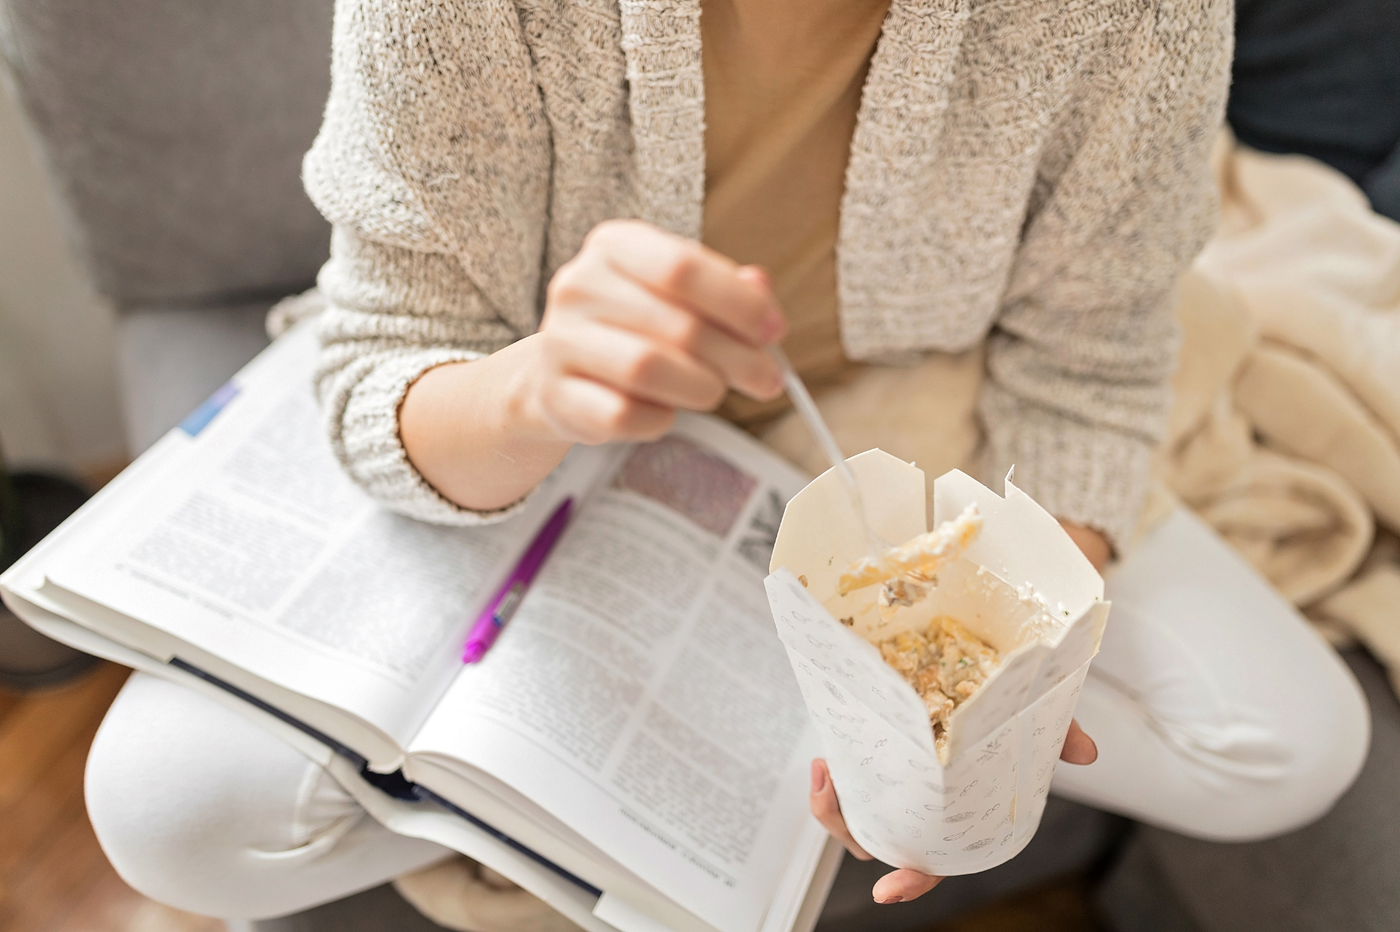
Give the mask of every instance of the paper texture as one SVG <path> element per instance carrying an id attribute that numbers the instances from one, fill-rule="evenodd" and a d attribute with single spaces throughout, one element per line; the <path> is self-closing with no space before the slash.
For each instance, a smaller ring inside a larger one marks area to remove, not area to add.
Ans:
<path id="1" fill-rule="evenodd" d="M 726 932 L 783 932 L 800 909 L 823 841 L 806 814 L 806 765 L 818 748 L 761 588 L 785 501 L 806 479 L 748 437 L 709 418 L 687 417 L 657 443 L 576 449 L 523 513 L 494 528 L 434 527 L 382 511 L 344 476 L 323 439 L 307 376 L 317 350 L 313 331 L 305 326 L 288 334 L 236 377 L 217 412 L 193 434 L 173 433 L 6 580 L 23 580 L 30 610 L 73 619 L 157 661 L 181 659 L 295 717 L 387 771 L 402 765 L 409 777 L 673 929 Z M 464 668 L 459 660 L 467 628 L 539 526 L 565 493 L 581 502 L 575 517 L 514 619 L 482 664 Z"/>
<path id="2" fill-rule="evenodd" d="M 501 796 L 517 792 L 695 915 L 721 930 L 758 930 L 805 823 L 807 767 L 816 750 L 805 709 L 770 621 L 762 584 L 783 503 L 802 483 L 802 477 L 709 421 L 683 418 L 668 439 L 638 446 L 612 478 L 592 496 L 563 537 L 509 626 L 481 665 L 464 669 L 410 747 L 410 777 L 429 759 L 441 767 L 460 760 L 483 772 L 472 778 Z M 512 809 L 528 811 L 525 800 L 512 799 Z"/>
<path id="3" fill-rule="evenodd" d="M 129 502 L 114 524 L 56 555 L 44 571 L 52 582 L 247 670 L 265 681 L 352 713 L 399 746 L 407 742 L 460 668 L 460 649 L 475 614 L 562 494 L 579 495 L 605 471 L 610 453 L 603 448 L 583 448 L 551 476 L 529 511 L 498 527 L 463 528 L 433 526 L 384 511 L 346 477 L 330 452 L 308 379 L 317 352 L 314 330 L 301 327 L 279 341 L 234 380 L 239 390 L 182 455 L 180 466 Z M 382 756 L 386 750 L 357 748 L 368 756 Z"/>
<path id="4" fill-rule="evenodd" d="M 864 538 L 837 476 L 828 472 L 790 502 L 776 543 L 767 589 L 773 617 L 822 744 L 847 824 L 864 848 L 884 862 L 939 875 L 972 873 L 1003 863 L 1026 845 L 1040 820 L 1053 771 L 1089 661 L 1096 653 L 1109 607 L 1102 599 L 1102 580 L 1052 518 L 1008 481 L 1005 500 L 957 470 L 936 481 L 934 519 L 941 524 L 975 502 L 983 518 L 983 530 L 961 559 L 941 571 L 930 598 L 884 623 L 875 604 L 876 586 L 838 597 L 835 580 L 864 550 Z M 940 760 L 922 701 L 872 644 L 946 613 L 1000 651 L 1002 663 L 984 685 L 951 715 L 944 759 Z M 886 540 L 902 542 L 924 531 L 923 476 L 918 470 L 876 449 L 851 459 L 874 529 Z M 849 628 L 836 616 L 854 620 Z"/>

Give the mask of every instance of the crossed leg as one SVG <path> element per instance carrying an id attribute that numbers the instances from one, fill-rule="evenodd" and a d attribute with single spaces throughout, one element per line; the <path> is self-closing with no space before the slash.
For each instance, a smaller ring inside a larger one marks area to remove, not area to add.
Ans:
<path id="1" fill-rule="evenodd" d="M 1107 580 L 1114 606 L 1102 648 L 1079 700 L 1077 719 L 1098 744 L 1098 761 L 1086 767 L 1059 766 L 1053 787 L 1058 794 L 1198 838 L 1247 841 L 1285 832 L 1320 817 L 1351 783 L 1365 758 L 1369 735 L 1368 709 L 1350 672 L 1296 612 L 1199 520 L 1182 509 L 1165 522 Z M 87 805 L 99 839 L 117 870 L 133 887 L 162 902 L 205 915 L 256 918 L 286 914 L 352 894 L 432 862 L 448 853 L 434 844 L 399 836 L 378 825 L 316 764 L 214 701 L 150 676 L 135 674 L 117 698 L 94 743 L 87 771 Z"/>
<path id="2" fill-rule="evenodd" d="M 1198 518 L 1180 508 L 1107 577 L 1107 596 L 1114 602 L 1103 643 L 1080 698 L 1075 716 L 1098 745 L 1099 758 L 1091 767 L 1058 767 L 1052 789 L 1062 796 L 1195 837 L 1223 841 L 1246 841 L 1284 833 L 1321 817 L 1353 782 L 1367 754 L 1370 715 L 1362 692 L 1344 662 L 1266 582 Z"/>

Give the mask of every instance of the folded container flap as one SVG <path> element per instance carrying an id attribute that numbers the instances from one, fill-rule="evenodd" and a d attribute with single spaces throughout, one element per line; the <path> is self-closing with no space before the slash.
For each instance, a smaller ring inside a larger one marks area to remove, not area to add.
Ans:
<path id="1" fill-rule="evenodd" d="M 1021 710 L 1034 704 L 1091 660 L 1097 652 L 1110 606 L 1108 602 L 1095 602 L 1063 632 L 1063 637 L 1053 645 L 1045 642 L 1029 644 L 1004 658 L 999 668 L 982 688 L 953 712 L 949 721 L 948 758 L 953 759 L 965 749 L 974 746 Z"/>
<path id="2" fill-rule="evenodd" d="M 949 760 L 955 759 L 965 750 L 976 745 L 1016 716 L 1025 704 L 1032 687 L 1038 680 L 1049 649 L 1041 644 L 1030 644 L 1005 657 L 993 678 L 949 715 L 947 754 Z"/>
<path id="3" fill-rule="evenodd" d="M 1026 699 L 1028 703 L 1037 701 L 1075 671 L 1091 660 L 1097 654 L 1111 604 L 1103 600 L 1093 604 L 1085 614 L 1075 621 L 1058 645 L 1050 651 L 1041 665 L 1037 681 L 1031 686 Z"/>
<path id="4" fill-rule="evenodd" d="M 880 742 L 863 742 L 858 735 L 869 735 L 872 730 L 881 731 L 885 742 L 881 749 L 900 748 L 903 753 L 936 765 L 937 757 L 931 739 L 924 740 L 924 732 L 893 720 L 859 699 L 860 693 L 835 680 L 789 648 L 788 657 L 811 718 L 818 727 L 818 736 L 829 759 L 851 749 L 872 748 Z"/>
<path id="5" fill-rule="evenodd" d="M 840 706 L 854 698 L 882 718 L 916 745 L 932 753 L 933 747 L 927 713 L 918 697 L 898 673 L 885 662 L 876 648 L 835 620 L 796 579 L 788 569 L 780 569 L 768 577 L 765 582 L 779 637 L 795 658 L 795 670 L 801 680 L 806 673 L 826 680 L 830 700 Z M 810 664 L 811 671 L 800 670 L 796 663 Z"/>
<path id="6" fill-rule="evenodd" d="M 1028 839 L 1039 823 L 1053 778 L 1055 767 L 1068 730 L 1068 725 L 1088 670 L 1088 661 L 1062 678 L 1058 683 L 1023 710 L 1018 717 L 1017 729 L 1020 746 L 1016 794 L 1015 830 L 1018 839 Z"/>
<path id="7" fill-rule="evenodd" d="M 786 505 L 770 561 L 770 572 L 785 566 L 807 575 L 808 589 L 820 603 L 835 595 L 838 577 L 853 563 L 870 554 L 867 536 L 853 508 L 846 487 L 834 470 L 829 470 L 812 481 Z M 849 459 L 872 528 L 887 542 L 898 544 L 926 531 L 925 474 L 914 466 L 880 450 L 872 449 Z"/>
<path id="8" fill-rule="evenodd" d="M 1035 580 L 1034 591 L 1052 617 L 1068 622 L 1077 618 L 1103 596 L 1103 579 L 1062 528 L 1057 520 L 1007 479 L 1005 499 L 957 469 L 937 478 L 934 489 L 934 519 L 937 524 L 954 518 L 974 502 L 984 519 L 982 529 L 965 552 L 963 557 L 986 568 L 1014 588 L 1029 590 L 1030 581 Z"/>

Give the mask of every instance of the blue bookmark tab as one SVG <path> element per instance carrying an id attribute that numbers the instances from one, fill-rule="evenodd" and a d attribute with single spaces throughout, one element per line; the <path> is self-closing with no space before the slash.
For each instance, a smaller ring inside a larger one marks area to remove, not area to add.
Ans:
<path id="1" fill-rule="evenodd" d="M 226 406 L 241 391 L 236 384 L 231 381 L 223 385 L 193 411 L 179 424 L 179 428 L 191 437 L 197 436 Z"/>

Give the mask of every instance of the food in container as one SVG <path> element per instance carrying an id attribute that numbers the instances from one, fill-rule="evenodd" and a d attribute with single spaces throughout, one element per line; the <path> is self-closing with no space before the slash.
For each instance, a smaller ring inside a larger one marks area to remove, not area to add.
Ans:
<path id="1" fill-rule="evenodd" d="M 943 875 L 978 872 L 1006 861 L 1025 846 L 1037 826 L 1078 693 L 1108 616 L 1101 578 L 1053 518 L 1008 480 L 1004 498 L 957 470 L 938 478 L 934 487 L 934 532 L 926 527 L 923 472 L 884 452 L 874 449 L 847 460 L 857 479 L 871 527 L 880 538 L 907 543 L 874 556 L 846 489 L 831 471 L 816 479 L 787 505 L 766 584 L 776 625 L 821 741 L 844 816 L 854 836 L 872 855 L 892 865 Z"/>

